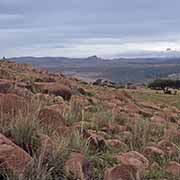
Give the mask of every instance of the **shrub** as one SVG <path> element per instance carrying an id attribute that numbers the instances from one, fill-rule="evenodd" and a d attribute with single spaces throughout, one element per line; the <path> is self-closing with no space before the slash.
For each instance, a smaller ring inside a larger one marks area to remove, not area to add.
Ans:
<path id="1" fill-rule="evenodd" d="M 24 117 L 26 118 L 21 118 L 17 119 L 13 122 L 10 124 L 9 133 L 10 135 L 13 139 L 16 144 L 22 148 L 31 155 L 36 152 L 39 147 L 40 144 L 39 135 L 38 135 L 41 130 L 37 120 L 35 119 L 31 119 Z"/>

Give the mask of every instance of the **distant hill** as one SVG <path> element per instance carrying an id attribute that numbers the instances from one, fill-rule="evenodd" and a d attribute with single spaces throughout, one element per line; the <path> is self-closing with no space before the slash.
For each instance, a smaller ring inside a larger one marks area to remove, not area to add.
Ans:
<path id="1" fill-rule="evenodd" d="M 136 82 L 134 83 L 145 82 L 154 79 L 163 77 L 167 77 L 173 74 L 180 74 L 180 57 L 169 57 L 161 58 L 163 57 L 145 58 L 127 58 L 105 59 L 96 56 L 92 56 L 85 58 L 79 58 L 57 57 L 28 57 L 19 57 L 9 58 L 9 60 L 14 61 L 18 63 L 26 63 L 31 64 L 36 67 L 39 67 L 47 69 L 52 72 L 62 72 L 68 75 L 71 75 L 87 79 L 92 79 L 103 78 L 124 83 L 129 82 Z"/>

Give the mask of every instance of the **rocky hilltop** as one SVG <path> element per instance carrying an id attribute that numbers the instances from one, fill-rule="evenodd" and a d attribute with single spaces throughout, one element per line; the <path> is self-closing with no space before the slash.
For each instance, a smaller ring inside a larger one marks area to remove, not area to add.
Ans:
<path id="1" fill-rule="evenodd" d="M 8 61 L 0 61 L 0 166 L 2 179 L 35 180 L 126 180 L 158 180 L 162 179 L 171 180 L 180 180 L 180 111 L 179 107 L 180 101 L 180 96 L 173 97 L 175 101 L 164 101 L 171 99 L 173 95 L 161 95 L 144 89 L 130 90 L 114 88 L 89 84 L 74 78 L 69 78 L 59 73 L 55 74 L 49 73 L 47 71 L 35 69 L 28 65 L 15 63 Z M 147 99 L 151 97 L 150 101 Z"/>

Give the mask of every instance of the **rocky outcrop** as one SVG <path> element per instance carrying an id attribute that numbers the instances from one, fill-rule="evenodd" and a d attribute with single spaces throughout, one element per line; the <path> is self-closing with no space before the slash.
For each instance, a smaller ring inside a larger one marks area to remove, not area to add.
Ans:
<path id="1" fill-rule="evenodd" d="M 7 168 L 15 172 L 19 173 L 23 173 L 25 170 L 28 164 L 32 159 L 29 154 L 26 153 L 26 152 L 16 145 L 10 140 L 4 136 L 5 135 L 0 134 L 0 166 L 6 168 Z"/>

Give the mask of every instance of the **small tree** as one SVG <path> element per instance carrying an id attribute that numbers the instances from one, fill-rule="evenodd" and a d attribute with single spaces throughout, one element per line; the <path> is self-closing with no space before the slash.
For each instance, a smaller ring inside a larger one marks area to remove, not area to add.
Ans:
<path id="1" fill-rule="evenodd" d="M 4 62 L 6 59 L 5 55 L 2 59 Z"/>
<path id="2" fill-rule="evenodd" d="M 180 80 L 163 79 L 158 79 L 156 80 L 155 80 L 152 82 L 148 84 L 148 87 L 152 89 L 159 90 L 163 90 L 165 93 L 169 91 L 168 89 L 171 88 L 175 89 L 179 89 L 180 87 Z"/>

